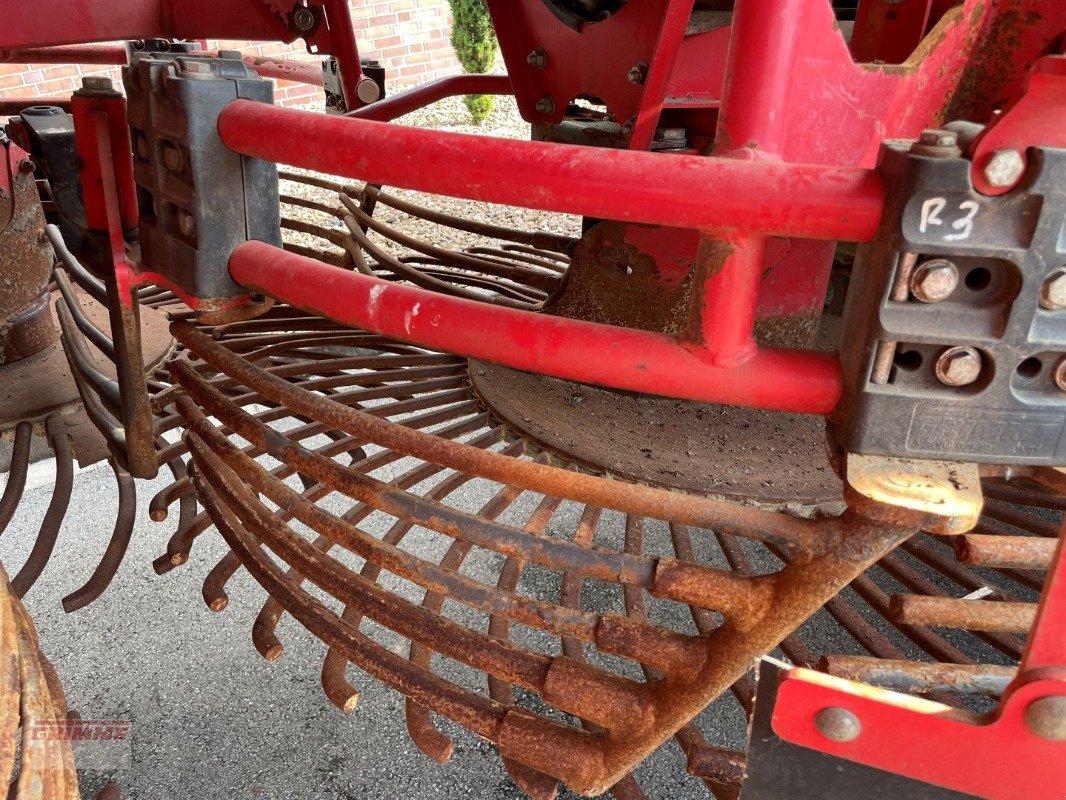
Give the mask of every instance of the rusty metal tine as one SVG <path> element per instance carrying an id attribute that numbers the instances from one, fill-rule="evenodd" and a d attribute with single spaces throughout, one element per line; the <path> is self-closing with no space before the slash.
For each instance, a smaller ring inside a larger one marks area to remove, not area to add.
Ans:
<path id="1" fill-rule="evenodd" d="M 973 660 L 958 648 L 930 629 L 918 623 L 904 623 L 891 612 L 889 596 L 865 574 L 854 579 L 851 584 L 856 593 L 882 617 L 888 620 L 904 635 L 935 659 L 943 662 L 963 664 L 972 664 Z"/>
<path id="2" fill-rule="evenodd" d="M 21 693 L 21 679 L 19 667 L 19 648 L 16 624 L 12 607 L 14 599 L 10 589 L 10 582 L 2 564 L 0 564 L 0 786 L 5 786 L 11 779 L 15 764 L 17 734 L 20 722 L 19 706 Z"/>
<path id="3" fill-rule="evenodd" d="M 1043 538 L 1016 536 L 999 536 L 976 534 L 960 535 L 952 541 L 959 562 L 969 565 L 987 568 L 1008 568 L 1046 570 L 1050 567 L 1058 540 Z"/>
<path id="4" fill-rule="evenodd" d="M 573 539 L 573 543 L 583 548 L 591 548 L 596 528 L 603 510 L 597 506 L 586 505 L 583 509 Z M 580 609 L 581 602 L 582 574 L 571 571 L 564 571 L 560 588 L 560 605 L 573 609 Z M 567 657 L 584 659 L 584 649 L 581 641 L 571 636 L 563 636 L 561 641 L 562 651 Z"/>
<path id="5" fill-rule="evenodd" d="M 1027 633 L 1031 628 L 1037 609 L 1037 603 L 1009 602 L 982 600 L 964 600 L 945 597 L 930 597 L 919 595 L 900 594 L 891 598 L 890 614 L 893 621 L 911 625 L 929 625 L 978 631 L 987 631 L 1013 633 Z"/>
<path id="6" fill-rule="evenodd" d="M 1017 672 L 1017 668 L 986 664 L 965 665 L 938 663 L 924 663 L 907 660 L 890 660 L 859 656 L 841 655 L 829 655 L 822 659 L 819 668 L 829 674 L 895 691 L 919 694 L 942 692 L 985 695 L 999 698 Z"/>
<path id="7" fill-rule="evenodd" d="M 70 613 L 87 605 L 99 597 L 112 581 L 122 561 L 130 541 L 136 512 L 136 489 L 133 477 L 114 461 L 110 461 L 115 477 L 118 490 L 118 506 L 116 520 L 111 539 L 96 569 L 84 585 L 61 599 L 65 612 Z"/>
<path id="8" fill-rule="evenodd" d="M 56 413 L 47 418 L 45 425 L 49 441 L 55 455 L 56 465 L 56 477 L 51 500 L 27 560 L 11 582 L 16 596 L 22 598 L 41 574 L 51 556 L 70 499 L 73 482 L 73 458 L 69 440 L 62 417 Z"/>
<path id="9" fill-rule="evenodd" d="M 405 702 L 405 717 L 409 735 L 417 747 L 440 764 L 450 758 L 452 747 L 451 739 L 439 731 L 433 723 L 428 709 L 407 698 Z M 504 486 L 477 513 L 485 519 L 493 520 L 509 508 L 523 491 L 521 487 Z M 457 539 L 452 542 L 438 566 L 442 569 L 457 573 L 472 547 L 469 543 Z M 424 643 L 412 640 L 409 646 L 409 661 L 424 669 L 430 669 L 433 650 Z M 446 598 L 444 594 L 427 588 L 422 601 L 422 608 L 440 615 Z M 507 446 L 503 452 L 515 456 L 522 454 L 525 448 L 524 442 L 518 440 Z M 463 484 L 472 479 L 468 476 L 462 475 Z"/>
<path id="10" fill-rule="evenodd" d="M 387 447 L 502 483 L 517 482 L 541 494 L 558 494 L 566 498 L 633 513 L 774 542 L 788 549 L 791 556 L 831 551 L 840 541 L 841 530 L 827 521 L 813 522 L 699 497 L 593 477 L 462 447 L 450 447 L 446 453 L 434 445 L 432 438 L 391 425 L 355 409 L 338 404 L 325 397 L 309 395 L 282 380 L 258 370 L 185 323 L 172 323 L 171 330 L 179 341 L 213 366 L 275 402 L 312 418 L 327 420 L 332 426 Z M 186 369 L 185 374 L 193 379 L 194 371 Z M 173 368 L 181 370 L 184 364 L 177 362 Z"/>
<path id="11" fill-rule="evenodd" d="M 894 554 L 886 555 L 878 565 L 912 592 L 933 597 L 945 597 L 947 593 L 931 581 L 908 567 Z M 973 631 L 974 635 L 1012 658 L 1020 658 L 1022 642 L 1016 637 L 1000 633 L 978 631 Z"/>
<path id="12" fill-rule="evenodd" d="M 1010 482 L 993 479 L 984 479 L 982 483 L 982 489 L 985 497 L 1012 504 L 1041 507 L 1049 509 L 1066 510 L 1066 497 L 1041 489 L 1018 486 Z"/>
<path id="13" fill-rule="evenodd" d="M 506 708 L 472 692 L 460 688 L 439 677 L 413 667 L 406 659 L 389 652 L 349 625 L 313 597 L 291 584 L 231 511 L 220 503 L 209 481 L 203 479 L 197 470 L 193 474 L 203 501 L 214 513 L 221 533 L 255 579 L 273 596 L 280 600 L 288 612 L 317 637 L 341 650 L 349 660 L 382 682 L 420 701 L 485 738 L 496 741 L 507 712 Z"/>
<path id="14" fill-rule="evenodd" d="M 241 566 L 240 558 L 230 549 L 216 564 L 209 572 L 204 581 L 202 588 L 202 596 L 209 609 L 214 612 L 220 612 L 228 606 L 229 599 L 225 589 L 225 585 Z M 280 649 L 274 657 L 280 656 Z"/>
<path id="15" fill-rule="evenodd" d="M 6 529 L 21 499 L 24 490 L 28 467 L 33 428 L 31 422 L 23 421 L 16 426 L 11 460 L 6 483 L 3 495 L 0 499 L 0 535 Z"/>
<path id="16" fill-rule="evenodd" d="M 982 514 L 992 519 L 1033 534 L 1050 538 L 1057 538 L 1061 523 L 1047 521 L 1020 511 L 1017 507 L 995 499 L 986 499 L 983 507 Z"/>
<path id="17" fill-rule="evenodd" d="M 273 653 L 275 658 L 282 653 L 283 646 L 274 633 L 284 611 L 272 598 L 267 598 L 253 626 L 253 644 L 261 654 Z M 399 488 L 407 488 L 431 477 L 444 469 L 435 465 L 421 464 L 389 482 Z M 403 457 L 386 449 L 358 464 L 360 471 L 371 472 Z M 442 437 L 453 438 L 484 427 L 477 416 L 471 420 L 465 420 L 439 432 Z M 399 519 L 381 541 L 393 545 L 397 544 L 412 525 Z M 371 505 L 358 504 L 344 514 L 341 519 L 353 525 L 375 510 Z M 445 496 L 470 479 L 457 473 L 435 488 L 435 493 Z M 495 444 L 503 437 L 503 431 L 495 427 L 473 440 L 478 446 Z M 304 498 L 313 502 L 333 491 L 320 483 L 302 493 Z M 363 568 L 363 576 L 376 581 L 380 567 L 374 561 L 367 561 Z M 299 585 L 304 579 L 295 569 L 290 569 L 286 575 Z M 323 552 L 328 552 L 338 542 L 324 535 L 330 546 L 319 546 Z M 286 512 L 278 512 L 279 519 L 287 520 L 291 518 Z M 361 615 L 347 620 L 358 626 Z M 330 685 L 338 685 L 338 681 L 331 674 Z M 334 669 L 346 670 L 346 665 L 338 665 Z M 271 472 L 277 473 L 281 466 Z"/>

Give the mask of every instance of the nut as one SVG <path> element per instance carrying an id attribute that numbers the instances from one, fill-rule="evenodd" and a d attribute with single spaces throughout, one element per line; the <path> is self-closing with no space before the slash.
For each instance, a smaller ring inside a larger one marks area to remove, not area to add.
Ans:
<path id="1" fill-rule="evenodd" d="M 645 62 L 638 62 L 627 72 L 627 80 L 631 83 L 637 85 L 642 85 L 646 79 L 649 65 Z"/>
<path id="2" fill-rule="evenodd" d="M 939 258 L 926 261 L 916 266 L 911 276 L 910 285 L 911 294 L 921 302 L 930 303 L 938 302 L 947 298 L 954 292 L 958 285 L 959 274 L 956 265 L 948 259 Z"/>
<path id="3" fill-rule="evenodd" d="M 536 103 L 535 110 L 539 113 L 546 115 L 552 115 L 555 111 L 555 104 L 553 98 L 550 96 L 544 96 Z"/>
<path id="4" fill-rule="evenodd" d="M 979 351 L 970 347 L 956 346 L 947 348 L 938 357 L 935 366 L 935 374 L 942 383 L 949 386 L 963 386 L 971 384 L 979 378 L 982 368 L 982 358 Z"/>
<path id="5" fill-rule="evenodd" d="M 862 726 L 856 715 L 846 709 L 838 707 L 826 707 L 815 714 L 815 724 L 820 733 L 827 738 L 836 742 L 849 742 L 854 740 L 861 734 Z"/>
<path id="6" fill-rule="evenodd" d="M 547 60 L 545 51 L 541 48 L 536 48 L 529 53 L 526 60 L 529 65 L 538 69 L 542 69 L 546 66 Z"/>
<path id="7" fill-rule="evenodd" d="M 1042 738 L 1051 741 L 1066 741 L 1066 696 L 1047 696 L 1034 701 L 1025 709 L 1024 718 L 1027 726 L 1033 733 Z"/>
<path id="8" fill-rule="evenodd" d="M 1023 156 L 1018 151 L 1011 149 L 994 151 L 989 157 L 983 169 L 983 174 L 989 185 L 999 188 L 1012 186 L 1021 178 L 1025 170 L 1025 162 Z"/>
<path id="9" fill-rule="evenodd" d="M 1053 271 L 1045 280 L 1041 287 L 1039 303 L 1042 308 L 1049 310 L 1060 310 L 1066 307 L 1066 267 Z"/>
<path id="10" fill-rule="evenodd" d="M 87 76 L 82 78 L 82 89 L 87 91 L 96 92 L 113 92 L 114 88 L 112 79 L 104 76 Z"/>
<path id="11" fill-rule="evenodd" d="M 315 12 L 309 8 L 303 7 L 297 7 L 292 13 L 292 24 L 295 29 L 302 32 L 307 32 L 313 29 L 318 21 Z"/>

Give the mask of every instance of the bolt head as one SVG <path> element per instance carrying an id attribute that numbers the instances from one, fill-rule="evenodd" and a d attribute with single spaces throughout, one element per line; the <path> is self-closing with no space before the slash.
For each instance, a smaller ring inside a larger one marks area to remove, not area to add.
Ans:
<path id="1" fill-rule="evenodd" d="M 994 151 L 989 157 L 983 169 L 983 174 L 989 185 L 999 188 L 1013 186 L 1022 176 L 1025 169 L 1025 162 L 1021 153 L 1012 149 Z"/>
<path id="2" fill-rule="evenodd" d="M 380 87 L 372 78 L 364 77 L 356 84 L 356 94 L 360 101 L 366 104 L 373 103 L 380 99 L 381 95 Z"/>
<path id="3" fill-rule="evenodd" d="M 910 289 L 913 296 L 921 302 L 930 303 L 939 302 L 947 298 L 954 292 L 958 285 L 959 275 L 956 265 L 948 259 L 931 259 L 916 266 L 911 276 Z"/>
<path id="4" fill-rule="evenodd" d="M 829 707 L 819 710 L 815 716 L 815 725 L 821 734 L 832 741 L 843 743 L 853 741 L 861 734 L 862 726 L 857 716 L 846 709 L 839 707 Z"/>
<path id="5" fill-rule="evenodd" d="M 948 148 L 957 146 L 957 134 L 953 131 L 942 129 L 926 129 L 920 134 L 919 141 L 922 145 L 933 147 L 941 147 Z"/>
<path id="6" fill-rule="evenodd" d="M 166 145 L 163 150 L 163 157 L 164 163 L 167 169 L 176 173 L 181 172 L 184 166 L 184 158 L 180 149 L 172 145 Z"/>
<path id="7" fill-rule="evenodd" d="M 527 55 L 527 64 L 540 70 L 546 66 L 547 59 L 545 51 L 540 48 L 536 48 Z"/>
<path id="8" fill-rule="evenodd" d="M 114 88 L 112 79 L 104 76 L 87 76 L 82 78 L 82 89 L 87 91 L 104 92 L 113 92 Z"/>
<path id="9" fill-rule="evenodd" d="M 1057 365 L 1053 373 L 1053 379 L 1055 384 L 1059 390 L 1066 392 L 1066 358 L 1062 358 Z"/>
<path id="10" fill-rule="evenodd" d="M 637 85 L 642 85 L 646 78 L 648 67 L 646 63 L 640 62 L 632 67 L 627 74 L 627 80 L 631 83 Z"/>
<path id="11" fill-rule="evenodd" d="M 182 209 L 178 211 L 177 219 L 179 229 L 184 236 L 191 237 L 195 234 L 196 228 L 195 220 L 189 211 Z"/>
<path id="12" fill-rule="evenodd" d="M 552 115 L 555 110 L 555 104 L 553 98 L 549 96 L 542 97 L 536 104 L 535 109 L 538 113 L 546 115 Z"/>
<path id="13" fill-rule="evenodd" d="M 315 26 L 317 19 L 315 13 L 311 9 L 304 7 L 297 7 L 292 14 L 292 22 L 294 27 L 298 30 L 304 32 L 310 31 Z"/>
<path id="14" fill-rule="evenodd" d="M 30 174 L 34 172 L 36 168 L 35 162 L 27 158 L 19 161 L 18 165 L 18 169 L 21 174 Z"/>
<path id="15" fill-rule="evenodd" d="M 1041 287 L 1039 303 L 1042 308 L 1049 310 L 1060 310 L 1066 307 L 1066 267 L 1055 270 L 1047 277 Z"/>
<path id="16" fill-rule="evenodd" d="M 938 357 L 935 366 L 935 374 L 942 383 L 949 386 L 963 386 L 971 384 L 979 378 L 982 368 L 982 358 L 980 352 L 974 348 L 957 346 L 946 348 Z"/>
<path id="17" fill-rule="evenodd" d="M 1025 709 L 1024 718 L 1027 726 L 1033 733 L 1042 738 L 1051 741 L 1066 741 L 1066 695 L 1044 697 L 1034 701 Z"/>

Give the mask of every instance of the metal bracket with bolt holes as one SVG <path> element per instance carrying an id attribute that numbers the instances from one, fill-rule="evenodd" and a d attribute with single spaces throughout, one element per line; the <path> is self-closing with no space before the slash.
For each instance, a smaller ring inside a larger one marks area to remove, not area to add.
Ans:
<path id="1" fill-rule="evenodd" d="M 230 279 L 227 267 L 228 256 L 237 245 L 252 238 L 281 246 L 278 175 L 275 164 L 234 153 L 221 142 L 217 132 L 218 114 L 231 101 L 241 97 L 271 104 L 273 98 L 272 84 L 251 71 L 238 56 L 219 58 L 200 56 L 137 55 L 124 72 L 134 156 L 134 177 L 139 189 L 139 226 L 142 261 L 146 268 L 156 271 L 192 297 L 199 298 L 198 312 L 214 314 L 248 293 Z"/>
<path id="2" fill-rule="evenodd" d="M 971 162 L 961 155 L 951 131 L 930 131 L 914 144 L 893 141 L 882 148 L 880 168 L 885 180 L 887 203 L 881 228 L 875 239 L 859 248 L 842 324 L 849 333 L 840 347 L 845 392 L 830 421 L 834 437 L 845 451 L 862 454 L 991 463 L 1066 465 L 1066 232 L 1066 150 L 1031 148 L 1028 169 L 1017 188 L 1005 195 L 989 196 L 974 189 Z"/>

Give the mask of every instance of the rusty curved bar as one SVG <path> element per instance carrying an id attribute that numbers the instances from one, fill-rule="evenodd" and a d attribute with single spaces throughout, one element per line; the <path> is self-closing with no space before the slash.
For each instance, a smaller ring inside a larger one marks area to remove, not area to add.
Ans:
<path id="1" fill-rule="evenodd" d="M 242 475 L 243 480 L 320 534 L 328 537 L 351 551 L 426 589 L 430 601 L 443 603 L 444 595 L 483 612 L 502 614 L 517 622 L 557 634 L 597 643 L 601 649 L 615 650 L 597 638 L 602 621 L 598 615 L 517 595 L 509 595 L 461 575 L 455 566 L 433 564 L 363 532 L 322 511 L 269 475 L 262 467 L 244 455 L 212 426 L 189 399 L 179 396 L 178 402 L 189 421 L 189 428 L 233 471 Z M 687 636 L 662 631 L 652 636 L 635 626 L 629 632 L 632 640 L 614 651 L 629 657 L 639 650 L 644 657 L 668 666 L 676 666 L 678 654 L 689 654 L 698 644 Z M 298 573 L 319 583 L 321 573 L 309 574 L 297 567 Z M 646 653 L 653 641 L 662 648 L 662 653 Z M 473 546 L 472 537 L 456 538 L 465 547 Z M 435 527 L 428 518 L 413 520 L 426 527 Z M 212 415 L 220 413 L 210 404 L 204 404 L 197 398 Z M 321 561 L 318 566 L 331 569 L 331 562 Z M 520 489 L 504 491 L 501 498 Z M 271 516 L 273 526 L 282 521 Z M 574 564 L 579 565 L 582 559 L 574 557 Z M 481 519 L 490 521 L 495 514 Z M 432 603 L 428 608 L 439 611 Z M 436 613 L 430 618 L 441 619 Z"/>
<path id="2" fill-rule="evenodd" d="M 412 431 L 321 396 L 312 395 L 275 376 L 265 373 L 184 322 L 172 323 L 171 334 L 207 363 L 274 403 L 384 447 L 502 483 L 519 483 L 531 490 L 632 513 L 777 543 L 794 556 L 807 556 L 832 550 L 839 542 L 840 533 L 830 521 L 810 521 L 690 495 L 590 476 L 539 464 L 515 460 L 462 445 L 439 446 L 432 436 Z M 174 369 L 190 369 L 179 361 Z"/>
<path id="3" fill-rule="evenodd" d="M 33 424 L 27 421 L 21 421 L 16 427 L 11 459 L 6 483 L 3 495 L 0 499 L 0 535 L 5 530 L 16 510 L 23 494 L 29 462 L 30 446 L 32 438 Z"/>
<path id="4" fill-rule="evenodd" d="M 45 425 L 49 440 L 56 459 L 56 477 L 51 500 L 30 553 L 26 561 L 11 583 L 17 597 L 23 598 L 44 569 L 54 549 L 58 535 L 71 495 L 73 480 L 73 457 L 64 422 L 59 414 L 54 414 L 47 418 Z"/>
<path id="5" fill-rule="evenodd" d="M 132 476 L 112 460 L 111 465 L 114 472 L 118 489 L 118 511 L 112 536 L 101 560 L 96 569 L 84 585 L 63 598 L 62 602 L 65 612 L 70 613 L 86 606 L 99 597 L 111 583 L 124 557 L 130 541 L 136 514 L 136 488 Z"/>
<path id="6" fill-rule="evenodd" d="M 209 481 L 204 479 L 197 468 L 193 473 L 202 501 L 211 511 L 221 533 L 255 579 L 288 610 L 290 614 L 321 640 L 338 648 L 351 661 L 376 678 L 406 694 L 418 697 L 436 710 L 486 738 L 494 739 L 506 716 L 506 709 L 469 691 L 461 689 L 442 678 L 412 667 L 407 660 L 386 650 L 339 617 L 310 595 L 292 584 L 230 510 L 219 499 Z"/>

